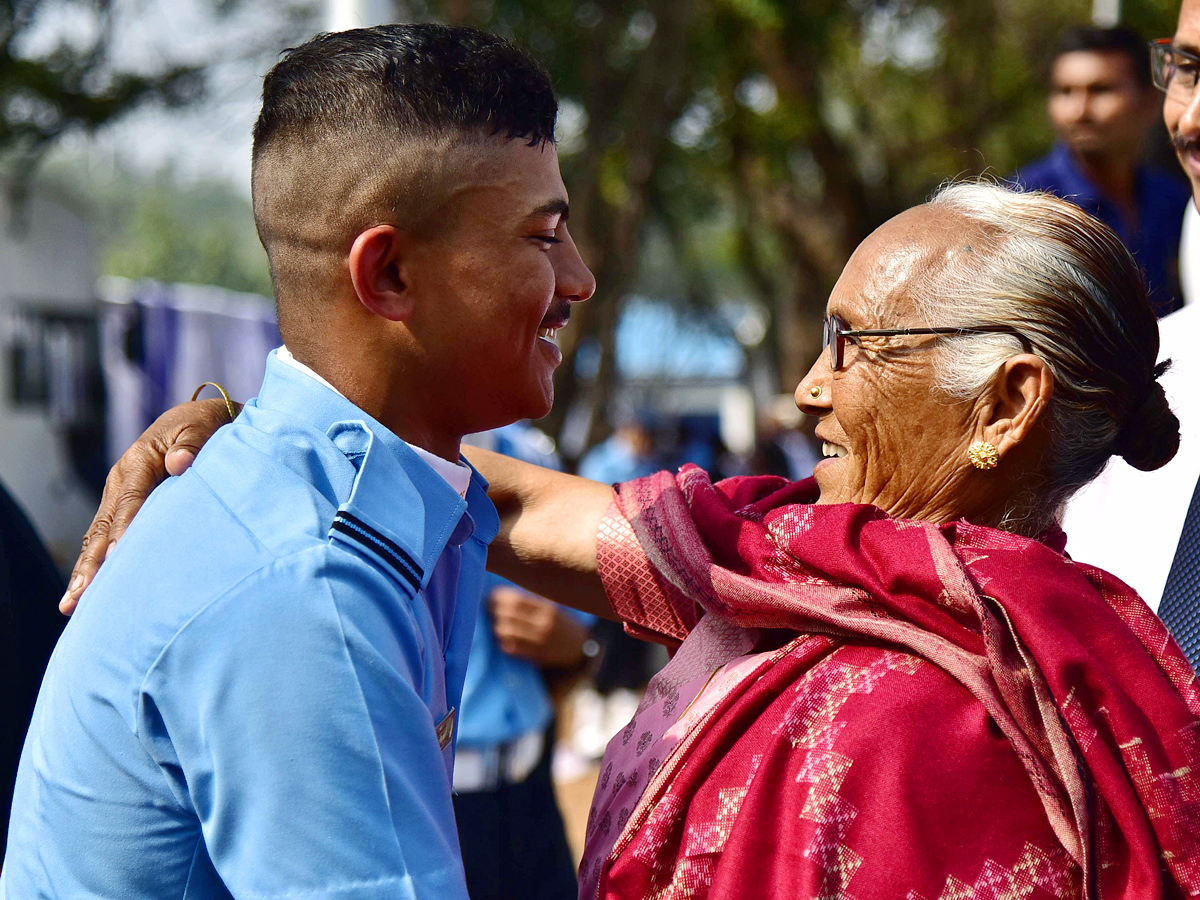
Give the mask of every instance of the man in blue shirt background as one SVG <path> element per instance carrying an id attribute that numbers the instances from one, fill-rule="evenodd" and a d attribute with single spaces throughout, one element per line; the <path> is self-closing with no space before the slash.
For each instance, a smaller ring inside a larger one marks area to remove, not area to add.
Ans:
<path id="1" fill-rule="evenodd" d="M 1122 239 L 1146 272 L 1155 311 L 1160 317 L 1182 306 L 1178 274 L 1178 258 L 1183 216 L 1190 193 L 1183 182 L 1169 174 L 1149 168 L 1140 162 L 1146 135 L 1159 114 L 1160 97 L 1152 85 L 1148 45 L 1136 32 L 1126 28 L 1079 27 L 1064 34 L 1051 65 L 1048 113 L 1060 139 L 1049 155 L 1020 170 L 1014 178 L 1026 188 L 1047 191 L 1071 200 L 1110 226 Z"/>
<path id="2" fill-rule="evenodd" d="M 263 109 L 255 128 L 252 195 L 257 226 L 270 260 L 284 347 L 271 354 L 260 395 L 208 443 L 188 473 L 159 487 L 94 582 L 51 658 L 26 741 L 16 787 L 0 897 L 147 898 L 303 897 L 307 900 L 467 896 L 450 794 L 456 719 L 496 515 L 481 479 L 459 460 L 460 437 L 549 411 L 560 353 L 553 337 L 595 286 L 566 229 L 567 201 L 553 141 L 556 102 L 546 73 L 522 51 L 482 32 L 416 24 L 323 35 L 286 54 L 264 81 Z"/>
<path id="3" fill-rule="evenodd" d="M 583 662 L 587 628 L 593 617 L 563 607 L 488 573 L 467 669 L 454 773 L 454 803 L 469 892 L 472 900 L 501 900 L 517 896 L 530 900 L 573 900 L 578 894 L 576 872 L 554 791 L 551 768 L 554 739 L 554 711 L 545 671 L 569 671 Z M 547 468 L 562 470 L 552 439 L 524 421 L 469 438 L 468 443 Z"/>

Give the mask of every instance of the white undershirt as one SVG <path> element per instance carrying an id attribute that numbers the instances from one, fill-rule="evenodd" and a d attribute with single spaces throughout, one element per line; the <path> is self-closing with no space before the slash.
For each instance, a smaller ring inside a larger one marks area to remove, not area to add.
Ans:
<path id="1" fill-rule="evenodd" d="M 465 497 L 470 482 L 472 470 L 462 462 L 455 463 L 438 456 L 420 447 L 404 442 L 461 496 Z M 346 399 L 343 394 L 322 376 L 296 359 L 284 345 L 275 352 L 279 361 L 309 376 L 330 390 Z"/>

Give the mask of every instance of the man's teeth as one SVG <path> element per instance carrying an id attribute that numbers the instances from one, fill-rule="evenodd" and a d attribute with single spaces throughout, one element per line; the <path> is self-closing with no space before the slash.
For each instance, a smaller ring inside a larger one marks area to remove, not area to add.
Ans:
<path id="1" fill-rule="evenodd" d="M 835 457 L 840 458 L 846 456 L 848 453 L 847 449 L 841 446 L 827 442 L 822 442 L 822 453 L 824 457 Z"/>
<path id="2" fill-rule="evenodd" d="M 561 329 L 557 328 L 544 327 L 539 329 L 537 333 L 538 337 L 554 342 L 556 339 L 557 333 Z"/>

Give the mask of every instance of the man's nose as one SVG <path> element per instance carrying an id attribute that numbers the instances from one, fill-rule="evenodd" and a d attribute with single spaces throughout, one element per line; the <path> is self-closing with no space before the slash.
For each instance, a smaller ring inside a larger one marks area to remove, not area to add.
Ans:
<path id="1" fill-rule="evenodd" d="M 1200 90 L 1196 90 L 1185 104 L 1176 127 L 1176 133 L 1181 137 L 1191 141 L 1200 140 Z M 1171 103 L 1172 99 L 1168 98 L 1166 102 Z"/>
<path id="2" fill-rule="evenodd" d="M 586 301 L 594 294 L 596 287 L 594 275 L 583 260 L 573 240 L 569 237 L 553 249 L 557 252 L 555 263 L 556 289 L 557 294 L 574 302 Z"/>
<path id="3" fill-rule="evenodd" d="M 1070 118 L 1073 121 L 1085 121 L 1090 118 L 1091 108 L 1091 98 L 1089 93 L 1085 91 L 1074 91 L 1069 96 L 1069 101 L 1068 105 Z"/>

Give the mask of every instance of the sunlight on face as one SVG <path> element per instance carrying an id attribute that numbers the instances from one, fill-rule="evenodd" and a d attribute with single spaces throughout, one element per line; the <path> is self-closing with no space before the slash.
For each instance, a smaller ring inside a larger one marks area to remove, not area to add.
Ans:
<path id="1" fill-rule="evenodd" d="M 487 142 L 484 155 L 463 168 L 461 181 L 438 213 L 445 220 L 432 237 L 413 246 L 407 271 L 417 302 L 410 329 L 423 348 L 432 377 L 427 389 L 448 410 L 457 410 L 464 432 L 480 431 L 520 419 L 542 417 L 552 408 L 554 371 L 562 359 L 556 332 L 568 322 L 571 304 L 590 298 L 596 283 L 579 254 L 567 228 L 568 200 L 553 144 L 531 147 L 522 141 L 497 138 Z"/>
<path id="2" fill-rule="evenodd" d="M 814 474 L 821 491 L 820 503 L 870 503 L 897 517 L 955 518 L 972 424 L 973 404 L 947 400 L 935 387 L 934 359 L 939 339 L 931 336 L 861 337 L 861 347 L 847 342 L 842 370 L 831 372 L 829 353 L 823 352 L 797 390 L 797 401 L 805 412 L 819 416 L 816 435 L 834 455 L 818 464 Z M 923 322 L 914 294 L 945 271 L 966 249 L 965 235 L 971 234 L 959 217 L 920 206 L 884 224 L 856 250 L 830 296 L 827 312 L 839 314 L 851 329 L 906 327 L 955 324 Z M 820 400 L 810 397 L 811 385 L 823 386 Z"/>

